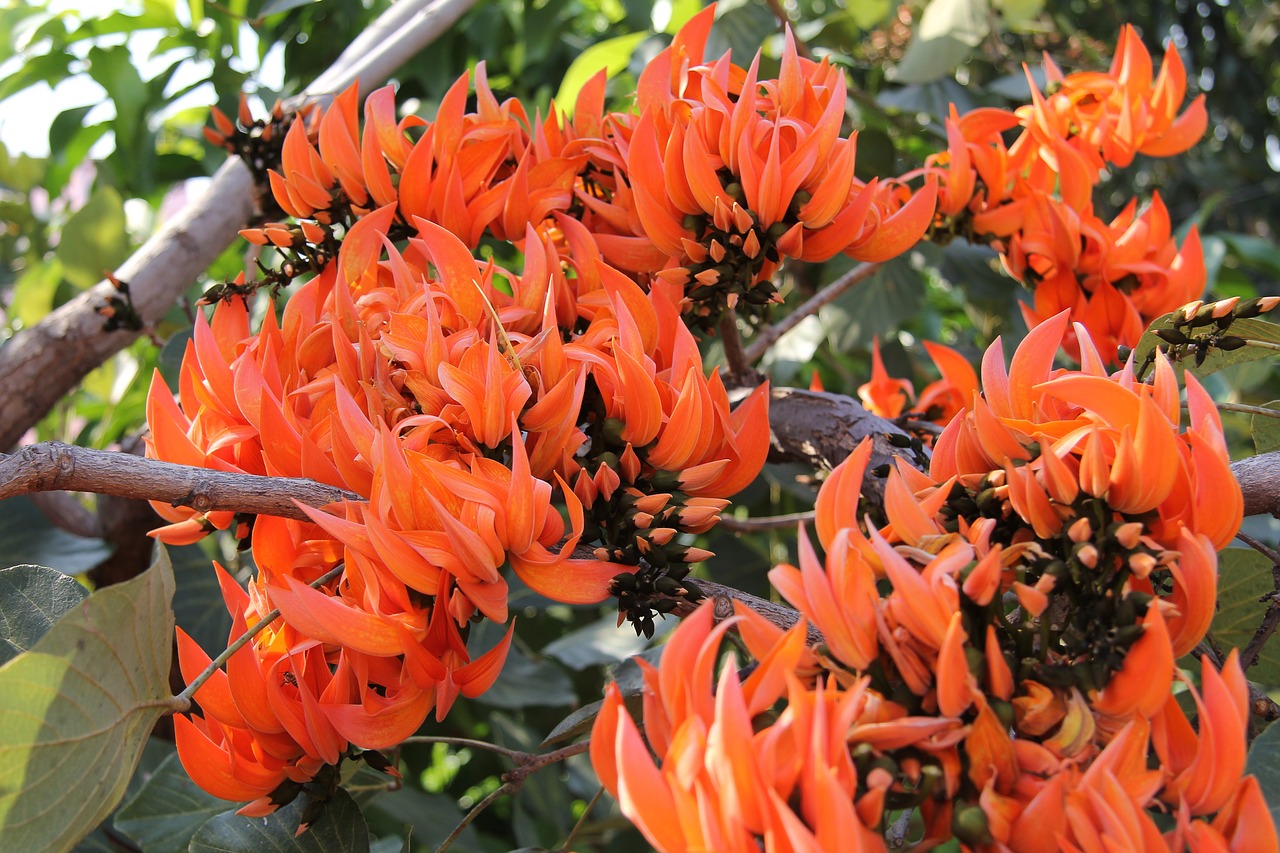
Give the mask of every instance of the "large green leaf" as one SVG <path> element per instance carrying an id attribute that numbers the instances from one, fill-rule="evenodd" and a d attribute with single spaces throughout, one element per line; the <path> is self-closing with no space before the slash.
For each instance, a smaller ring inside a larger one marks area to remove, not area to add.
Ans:
<path id="1" fill-rule="evenodd" d="M 46 635 L 54 623 L 88 596 L 87 590 L 74 579 L 56 570 L 34 565 L 24 565 L 0 570 L 0 665 L 31 648 Z"/>
<path id="2" fill-rule="evenodd" d="M 334 853 L 368 853 L 370 844 L 367 826 L 358 806 L 345 791 L 340 790 L 325 804 L 322 814 L 308 830 L 299 836 L 295 835 L 304 812 L 312 801 L 306 796 L 300 796 L 291 804 L 262 819 L 250 819 L 228 811 L 211 818 L 197 831 L 189 846 L 190 853 Z"/>
<path id="3" fill-rule="evenodd" d="M 134 840 L 148 853 L 185 853 L 192 838 L 209 819 L 227 810 L 227 802 L 206 793 L 195 784 L 183 768 L 177 754 L 173 753 L 166 758 L 131 799 L 116 813 L 114 827 Z"/>
<path id="4" fill-rule="evenodd" d="M 114 271 L 129 255 L 129 245 L 122 199 L 114 188 L 102 187 L 94 191 L 88 202 L 69 219 L 63 229 L 57 251 L 66 279 L 80 289 L 90 288 L 103 279 L 105 271 Z"/>
<path id="5" fill-rule="evenodd" d="M 72 575 L 86 572 L 111 555 L 111 547 L 102 539 L 82 537 L 54 527 L 28 497 L 13 497 L 0 503 L 0 565 L 30 564 L 48 566 Z"/>
<path id="6" fill-rule="evenodd" d="M 572 114 L 578 94 L 584 85 L 597 73 L 603 69 L 608 77 L 612 77 L 627 68 L 635 49 L 649 34 L 644 32 L 636 32 L 601 41 L 586 49 L 575 58 L 566 71 L 555 99 L 556 105 L 568 115 Z"/>
<path id="7" fill-rule="evenodd" d="M 1260 599 L 1269 598 L 1274 591 L 1271 561 L 1252 548 L 1227 548 L 1219 554 L 1218 610 L 1210 627 L 1218 641 L 1225 647 L 1242 648 L 1248 644 L 1262 620 L 1269 605 Z M 1275 642 L 1264 644 L 1256 664 L 1248 669 L 1247 674 L 1251 680 L 1270 686 L 1280 685 L 1280 651 Z"/>
<path id="8" fill-rule="evenodd" d="M 987 0 L 930 0 L 902 59 L 895 69 L 894 81 L 905 83 L 926 83 L 953 72 L 986 37 L 989 31 L 989 10 Z"/>
<path id="9" fill-rule="evenodd" d="M 1249 750 L 1246 767 L 1246 773 L 1256 776 L 1271 812 L 1273 822 L 1280 826 L 1280 725 L 1272 724 L 1255 739 Z"/>
<path id="10" fill-rule="evenodd" d="M 61 619 L 32 649 L 0 667 L 0 851 L 67 851 L 102 821 L 122 798 L 154 723 L 171 708 L 169 686 L 173 625 L 170 604 L 175 586 L 168 559 L 163 555 L 149 570 L 133 580 L 98 591 Z"/>

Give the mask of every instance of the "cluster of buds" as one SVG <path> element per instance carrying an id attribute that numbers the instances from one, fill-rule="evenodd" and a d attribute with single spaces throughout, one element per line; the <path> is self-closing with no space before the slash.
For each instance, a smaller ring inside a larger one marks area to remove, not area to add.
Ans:
<path id="1" fill-rule="evenodd" d="M 247 97 L 241 93 L 236 120 L 232 119 L 216 107 L 211 107 L 211 116 L 215 126 L 204 128 L 204 136 L 209 143 L 239 158 L 251 171 L 258 186 L 267 184 L 271 172 L 280 168 L 282 148 L 287 134 L 294 125 L 305 126 L 315 110 L 314 105 L 305 105 L 297 110 L 286 110 L 280 101 L 276 102 L 265 119 L 255 117 L 248 104 Z"/>
<path id="2" fill-rule="evenodd" d="M 1206 304 L 1198 299 L 1172 312 L 1165 329 L 1159 324 L 1152 330 L 1162 343 L 1151 349 L 1138 369 L 1138 375 L 1143 376 L 1154 365 L 1157 351 L 1175 363 L 1193 357 L 1196 368 L 1202 366 L 1209 354 L 1215 350 L 1230 352 L 1246 346 L 1249 339 L 1232 333 L 1232 325 L 1241 320 L 1253 319 L 1271 311 L 1280 301 L 1280 297 L 1268 296 L 1241 300 L 1238 296 Z"/>

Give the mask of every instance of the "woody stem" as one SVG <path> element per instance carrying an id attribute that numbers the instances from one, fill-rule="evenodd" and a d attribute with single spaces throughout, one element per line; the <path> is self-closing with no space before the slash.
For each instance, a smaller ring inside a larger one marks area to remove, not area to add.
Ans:
<path id="1" fill-rule="evenodd" d="M 281 615 L 279 609 L 273 609 L 266 614 L 252 627 L 234 641 L 179 693 L 170 700 L 170 706 L 173 712 L 178 713 L 186 712 L 190 709 L 192 697 L 233 655 L 249 642 L 261 631 Z M 345 563 L 340 563 L 309 585 L 313 588 L 318 588 L 341 575 L 345 567 Z"/>
<path id="2" fill-rule="evenodd" d="M 813 296 L 780 321 L 762 330 L 745 349 L 745 357 L 748 363 L 757 362 L 777 340 L 801 322 L 804 318 L 814 314 L 853 286 L 874 274 L 880 267 L 880 263 L 862 263 L 820 290 Z"/>
<path id="3" fill-rule="evenodd" d="M 590 746 L 590 741 L 586 740 L 546 753 L 539 754 L 509 751 L 515 757 L 516 767 L 504 774 L 502 784 L 470 809 L 450 834 L 437 849 L 435 853 L 444 853 L 474 819 L 500 797 L 518 792 L 528 777 L 542 768 L 587 751 Z"/>
<path id="4" fill-rule="evenodd" d="M 740 334 L 738 329 L 736 313 L 731 309 L 726 309 L 721 315 L 718 325 L 718 331 L 723 344 L 726 362 L 730 376 L 734 378 L 741 378 L 749 376 L 752 372 L 749 359 L 745 355 Z"/>

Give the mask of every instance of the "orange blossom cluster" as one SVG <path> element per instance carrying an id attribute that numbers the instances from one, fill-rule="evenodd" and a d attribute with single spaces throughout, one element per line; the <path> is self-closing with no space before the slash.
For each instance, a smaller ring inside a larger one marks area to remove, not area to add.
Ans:
<path id="1" fill-rule="evenodd" d="M 929 474 L 901 464 L 888 475 L 882 518 L 859 518 L 859 491 L 872 446 L 867 441 L 832 474 L 819 493 L 815 520 L 826 563 L 802 533 L 799 567 L 778 566 L 769 578 L 804 618 L 785 633 L 747 608 L 715 626 L 710 603 L 674 631 L 658 670 L 644 665 L 642 736 L 612 684 L 592 735 L 592 763 L 629 818 L 662 851 L 883 850 L 891 812 L 917 809 L 924 825 L 911 837 L 923 850 L 951 840 L 972 851 L 1280 850 L 1257 780 L 1244 775 L 1249 691 L 1234 651 L 1219 670 L 1205 660 L 1198 686 L 1186 685 L 1198 719 L 1194 726 L 1173 694 L 1177 659 L 1201 640 L 1215 608 L 1216 553 L 1240 525 L 1242 507 L 1215 408 L 1192 375 L 1185 378 L 1190 423 L 1180 429 L 1179 384 L 1169 363 L 1158 357 L 1153 383 L 1138 383 L 1130 365 L 1110 375 L 1083 326 L 1075 329 L 1084 362 L 1079 371 L 1052 368 L 1069 322 L 1065 310 L 1032 331 L 1006 367 L 998 341 L 982 362 L 982 385 L 937 439 Z M 733 627 L 756 663 L 743 670 L 732 653 L 715 676 L 722 637 Z M 806 639 L 809 624 L 822 633 L 821 644 Z"/>
<path id="2" fill-rule="evenodd" d="M 1202 94 L 1179 115 L 1186 89 L 1186 72 L 1176 49 L 1169 49 L 1154 80 L 1151 57 L 1132 27 L 1124 27 L 1110 71 L 1064 74 L 1046 57 L 1048 92 L 1042 95 L 1032 82 L 1032 102 L 1014 112 L 985 108 L 946 120 L 948 150 L 932 157 L 924 172 L 941 177 L 935 237 L 961 235 L 996 247 L 1007 273 L 1034 290 L 1034 304 L 1022 307 L 1029 326 L 1067 310 L 1088 329 L 1099 352 L 1113 364 L 1119 344 L 1132 347 L 1151 320 L 1200 296 L 1206 276 L 1198 230 L 1193 225 L 1180 248 L 1173 239 L 1169 213 L 1157 192 L 1141 212 L 1135 199 L 1109 222 L 1097 216 L 1092 193 L 1108 166 L 1127 167 L 1137 154 L 1165 157 L 1184 152 L 1202 138 L 1208 121 Z M 1020 128 L 1012 144 L 1006 145 L 1004 133 Z M 1075 348 L 1074 335 L 1067 340 L 1070 352 Z"/>
<path id="3" fill-rule="evenodd" d="M 710 273 L 714 262 L 751 270 L 738 289 L 763 286 L 782 255 L 883 257 L 920 237 L 933 208 L 933 193 L 916 203 L 903 188 L 855 181 L 852 142 L 839 136 L 845 83 L 831 65 L 799 59 L 791 45 L 780 78 L 766 80 L 727 61 L 698 64 L 714 10 L 696 16 L 642 77 L 636 111 L 605 113 L 603 73 L 582 88 L 571 121 L 529 114 L 517 100 L 498 101 L 476 68 L 474 109 L 468 109 L 469 74 L 448 91 L 434 120 L 398 118 L 389 86 L 360 103 L 354 87 L 298 120 L 237 125 L 219 114 L 210 138 L 238 152 L 279 150 L 279 166 L 267 170 L 274 201 L 289 218 L 242 232 L 280 255 L 263 280 L 219 285 L 211 319 L 198 316 L 174 393 L 157 374 L 148 401 L 151 457 L 224 471 L 307 478 L 348 490 L 358 498 L 322 509 L 305 508 L 309 522 L 260 517 L 251 527 L 256 575 L 246 593 L 218 570 L 236 635 L 262 629 L 194 694 L 201 713 L 177 720 L 178 749 L 193 779 L 212 793 L 268 811 L 342 756 L 392 746 L 413 732 L 431 710 L 441 719 L 459 693 L 476 697 L 495 680 L 511 637 L 477 658 L 466 646 L 473 621 L 508 621 L 506 567 L 535 591 L 564 602 L 596 602 L 613 593 L 637 630 L 652 633 L 651 595 L 660 585 L 697 599 L 696 585 L 679 586 L 691 564 L 710 555 L 679 538 L 711 529 L 731 496 L 755 479 L 768 449 L 767 385 L 732 409 L 718 373 L 708 378 L 686 316 L 708 317 L 699 288 L 719 288 L 716 313 L 735 301 Z M 170 543 L 192 542 L 214 529 L 249 528 L 233 513 L 155 505 L 170 524 L 155 534 Z M 520 274 L 472 255 L 483 238 L 523 256 Z M 249 296 L 262 285 L 292 289 L 282 308 L 267 304 L 254 331 Z M 192 680 L 211 660 L 187 637 L 179 641 L 183 673 Z M 699 206 L 696 227 L 681 225 L 693 199 Z M 340 579 L 316 583 L 339 565 Z"/>

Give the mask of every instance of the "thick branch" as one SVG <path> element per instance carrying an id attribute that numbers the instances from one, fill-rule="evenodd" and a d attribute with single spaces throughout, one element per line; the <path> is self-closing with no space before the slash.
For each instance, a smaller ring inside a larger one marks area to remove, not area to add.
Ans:
<path id="1" fill-rule="evenodd" d="M 122 329 L 107 333 L 97 309 L 117 292 L 111 283 L 104 281 L 53 311 L 39 323 L 14 335 L 0 350 L 0 398 L 6 401 L 0 412 L 0 448 L 10 448 L 89 372 L 131 343 L 139 333 Z M 239 160 L 230 160 L 219 169 L 209 187 L 141 247 L 114 274 L 129 285 L 133 302 L 145 326 L 155 323 L 233 240 L 251 215 L 252 181 L 249 171 Z M 395 4 L 369 27 L 307 91 L 306 96 L 331 95 L 359 79 L 366 92 L 441 34 L 477 0 L 407 0 Z"/>
<path id="2" fill-rule="evenodd" d="M 307 520 L 295 501 L 319 508 L 342 499 L 361 500 L 356 494 L 307 479 L 278 478 L 224 472 L 163 462 L 122 453 L 78 447 L 55 441 L 29 446 L 14 454 L 0 455 L 0 499 L 46 491 L 79 491 L 166 502 L 176 506 L 188 506 L 198 511 L 229 510 Z"/>
<path id="3" fill-rule="evenodd" d="M 1231 469 L 1240 485 L 1244 499 L 1244 512 L 1245 516 L 1264 514 L 1280 517 L 1280 450 L 1242 459 L 1231 464 Z"/>
<path id="4" fill-rule="evenodd" d="M 895 423 L 870 413 L 852 398 L 842 395 L 783 387 L 772 389 L 770 411 L 771 443 L 769 462 L 801 462 L 819 470 L 830 470 L 841 462 L 869 435 L 873 440 L 873 449 L 861 492 L 878 505 L 883 499 L 884 480 L 874 474 L 874 470 L 901 457 L 917 465 L 919 463 L 889 442 L 888 435 L 910 436 Z"/>

